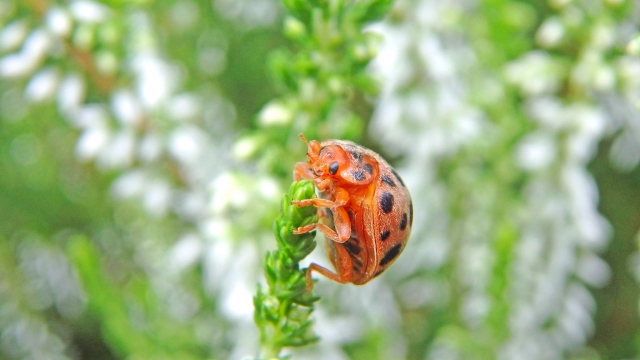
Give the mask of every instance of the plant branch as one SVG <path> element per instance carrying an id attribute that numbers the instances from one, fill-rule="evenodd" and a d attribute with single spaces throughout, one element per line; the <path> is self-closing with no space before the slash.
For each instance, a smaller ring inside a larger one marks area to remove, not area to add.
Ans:
<path id="1" fill-rule="evenodd" d="M 261 359 L 277 359 L 283 347 L 292 346 L 302 346 L 318 340 L 312 329 L 312 321 L 313 304 L 320 299 L 306 288 L 305 270 L 299 268 L 299 262 L 315 249 L 315 232 L 297 235 L 292 234 L 294 229 L 317 221 L 316 209 L 312 207 L 299 207 L 291 204 L 292 200 L 310 199 L 314 197 L 314 186 L 310 179 L 292 183 L 288 193 L 283 196 L 282 211 L 273 224 L 278 247 L 275 251 L 266 254 L 264 269 L 267 286 L 258 285 L 257 294 L 254 298 L 255 315 L 254 319 L 260 331 Z"/>

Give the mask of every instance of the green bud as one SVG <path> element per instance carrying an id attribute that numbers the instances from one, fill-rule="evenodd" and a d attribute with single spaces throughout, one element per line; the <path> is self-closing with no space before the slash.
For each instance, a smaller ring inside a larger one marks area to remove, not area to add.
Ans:
<path id="1" fill-rule="evenodd" d="M 306 35 L 307 33 L 305 25 L 300 21 L 293 17 L 289 16 L 285 19 L 284 26 L 284 32 L 286 36 L 292 39 L 300 39 Z"/>

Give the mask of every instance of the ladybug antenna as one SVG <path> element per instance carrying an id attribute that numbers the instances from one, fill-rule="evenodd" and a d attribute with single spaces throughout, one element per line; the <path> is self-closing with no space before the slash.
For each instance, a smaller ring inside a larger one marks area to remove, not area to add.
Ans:
<path id="1" fill-rule="evenodd" d="M 319 152 L 321 148 L 319 141 L 313 140 L 309 142 L 304 135 L 304 134 L 300 133 L 300 138 L 306 143 L 308 148 L 307 157 L 312 161 L 317 161 Z"/>
<path id="2" fill-rule="evenodd" d="M 300 133 L 299 136 L 305 143 L 305 144 L 309 145 L 309 143 L 307 139 L 306 138 L 303 133 Z"/>

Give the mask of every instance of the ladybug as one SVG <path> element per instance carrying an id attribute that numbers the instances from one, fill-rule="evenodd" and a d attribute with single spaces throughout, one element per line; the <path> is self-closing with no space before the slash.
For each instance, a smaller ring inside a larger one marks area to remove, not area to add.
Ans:
<path id="1" fill-rule="evenodd" d="M 328 256 L 337 273 L 315 263 L 310 264 L 306 272 L 308 289 L 312 287 L 311 271 L 315 271 L 339 283 L 350 283 L 361 285 L 378 276 L 394 262 L 403 250 L 409 238 L 413 219 L 413 206 L 409 192 L 402 179 L 388 163 L 375 152 L 352 142 L 341 140 L 328 140 L 321 143 L 315 140 L 309 141 L 301 133 L 300 138 L 308 145 L 307 162 L 297 162 L 294 171 L 294 178 L 297 182 L 302 179 L 312 179 L 317 190 L 318 198 L 291 202 L 294 206 L 317 206 L 320 222 L 294 229 L 293 234 L 303 234 L 316 229 L 322 232 L 328 239 L 326 243 Z"/>

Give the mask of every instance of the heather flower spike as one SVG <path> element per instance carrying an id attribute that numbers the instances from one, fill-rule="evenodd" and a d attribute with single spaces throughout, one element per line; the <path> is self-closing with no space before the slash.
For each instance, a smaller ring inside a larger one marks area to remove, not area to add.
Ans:
<path id="1" fill-rule="evenodd" d="M 293 229 L 317 222 L 316 208 L 312 207 L 300 207 L 290 204 L 294 200 L 314 199 L 314 187 L 312 181 L 306 180 L 292 183 L 288 193 L 283 196 L 281 213 L 274 222 L 274 231 L 278 248 L 265 256 L 264 271 L 267 282 L 266 287 L 259 284 L 257 294 L 254 298 L 254 319 L 260 331 L 261 359 L 278 358 L 283 347 L 306 345 L 318 339 L 313 331 L 311 318 L 314 303 L 320 299 L 311 292 L 306 290 L 305 269 L 300 269 L 299 262 L 315 249 L 315 232 L 293 235 Z"/>

